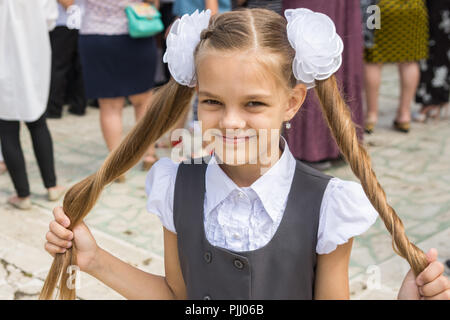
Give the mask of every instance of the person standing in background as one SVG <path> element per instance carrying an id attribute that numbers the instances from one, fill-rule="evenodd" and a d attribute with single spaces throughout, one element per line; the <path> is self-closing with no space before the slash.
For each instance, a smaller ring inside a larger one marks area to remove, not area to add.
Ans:
<path id="1" fill-rule="evenodd" d="M 166 39 L 165 35 L 172 23 L 176 17 L 173 13 L 173 7 L 175 0 L 160 0 L 160 7 L 161 19 L 164 26 L 164 30 L 156 36 L 158 47 L 158 62 L 160 66 L 161 74 L 156 76 L 159 76 L 157 80 L 155 78 L 155 86 L 160 86 L 165 84 L 170 78 L 170 73 L 167 64 L 163 63 L 162 57 L 166 49 Z"/>
<path id="2" fill-rule="evenodd" d="M 8 199 L 8 203 L 20 209 L 31 209 L 30 190 L 23 152 L 21 147 L 19 131 L 21 120 L 26 123 L 32 139 L 34 151 L 43 181 L 48 193 L 48 200 L 53 201 L 59 199 L 64 193 L 67 188 L 57 185 L 54 163 L 52 139 L 46 123 L 45 112 L 49 94 L 51 62 L 51 50 L 49 36 L 49 31 L 54 28 L 58 13 L 56 0 L 1 0 L 0 5 L 0 77 L 0 137 L 3 158 L 17 194 Z"/>
<path id="3" fill-rule="evenodd" d="M 442 110 L 448 106 L 450 91 L 450 0 L 431 0 L 426 2 L 429 15 L 429 29 L 430 33 L 429 42 L 429 59 L 420 61 L 420 80 L 416 96 L 416 102 L 421 104 L 421 110 L 417 113 L 413 113 L 413 120 L 419 122 L 423 122 L 430 118 L 439 118 Z"/>
<path id="4" fill-rule="evenodd" d="M 100 122 L 103 136 L 110 152 L 119 145 L 122 138 L 122 113 L 126 96 L 134 107 L 136 121 L 141 119 L 145 113 L 151 99 L 157 60 L 156 46 L 154 37 L 134 38 L 130 37 L 125 9 L 130 4 L 144 2 L 140 0 L 85 0 L 85 10 L 79 34 L 79 48 L 84 77 L 86 97 L 90 99 L 98 99 L 100 108 Z M 153 144 L 143 159 L 143 169 L 147 171 L 156 160 L 155 148 Z M 159 8 L 159 0 L 147 1 Z M 116 182 L 124 182 L 126 176 L 122 175 Z"/>
<path id="5" fill-rule="evenodd" d="M 255 8 L 262 8 L 274 11 L 281 15 L 283 15 L 283 5 L 282 0 L 233 0 L 232 3 L 233 10 L 240 8 L 238 7 Z"/>
<path id="6" fill-rule="evenodd" d="M 359 0 L 284 0 L 284 9 L 305 8 L 328 15 L 335 23 L 337 31 L 344 43 L 344 48 L 342 65 L 336 74 L 351 112 L 353 121 L 356 125 L 358 140 L 363 141 L 363 131 L 359 128 L 363 126 L 362 88 L 363 78 L 363 42 L 360 5 Z M 318 169 L 322 170 L 331 167 L 331 160 L 340 159 L 340 151 L 332 136 L 327 124 L 323 117 L 319 100 L 313 90 L 309 90 L 303 107 L 290 122 L 292 128 L 285 130 L 284 135 L 290 146 L 294 156 L 299 159 Z"/>
<path id="7" fill-rule="evenodd" d="M 367 111 L 365 122 L 365 131 L 370 134 L 374 129 L 378 119 L 378 100 L 382 68 L 383 64 L 390 63 L 397 63 L 400 76 L 400 97 L 395 118 L 393 120 L 393 126 L 394 130 L 405 133 L 409 133 L 411 116 L 411 105 L 418 85 L 420 74 L 418 61 L 428 57 L 428 18 L 425 0 L 380 0 L 377 4 L 380 10 L 381 27 L 374 32 L 374 46 L 364 49 L 364 81 L 367 104 Z"/>
<path id="8" fill-rule="evenodd" d="M 58 0 L 58 6 L 59 14 L 55 29 L 50 32 L 50 37 L 52 49 L 52 66 L 50 92 L 47 108 L 47 118 L 61 118 L 63 106 L 66 100 L 70 103 L 69 113 L 80 115 L 84 115 L 87 103 L 85 96 L 83 78 L 78 48 L 78 31 L 80 27 L 80 21 L 73 21 L 77 23 L 68 23 L 68 13 L 66 12 L 70 7 L 72 14 L 77 15 L 81 18 L 83 7 L 83 2 L 79 0 Z"/>
<path id="9" fill-rule="evenodd" d="M 232 10 L 231 9 L 231 0 L 175 0 L 173 8 L 173 15 L 180 17 L 186 14 L 192 14 L 196 10 L 200 11 L 210 9 L 211 11 L 211 16 L 215 14 L 220 12 L 220 13 Z"/>

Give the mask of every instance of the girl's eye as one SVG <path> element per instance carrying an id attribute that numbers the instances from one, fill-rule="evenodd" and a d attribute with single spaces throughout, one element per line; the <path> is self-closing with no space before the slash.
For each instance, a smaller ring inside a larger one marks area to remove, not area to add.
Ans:
<path id="1" fill-rule="evenodd" d="M 218 105 L 216 104 L 221 104 L 219 101 L 210 99 L 206 99 L 208 100 L 203 100 L 202 103 L 209 104 L 214 104 Z"/>
<path id="2" fill-rule="evenodd" d="M 267 104 L 257 101 L 251 101 L 247 104 L 252 107 L 259 106 L 264 106 Z"/>

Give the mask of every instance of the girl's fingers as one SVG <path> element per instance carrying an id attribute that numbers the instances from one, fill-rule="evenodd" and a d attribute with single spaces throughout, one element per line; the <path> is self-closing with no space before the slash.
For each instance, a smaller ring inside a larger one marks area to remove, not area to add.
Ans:
<path id="1" fill-rule="evenodd" d="M 58 253 L 63 253 L 67 250 L 64 248 L 62 248 L 54 245 L 48 242 L 46 242 L 45 245 L 45 250 L 50 253 L 53 257 Z"/>
<path id="2" fill-rule="evenodd" d="M 437 261 L 433 261 L 418 275 L 416 279 L 416 283 L 418 286 L 422 286 L 426 284 L 431 282 L 440 276 L 444 272 L 444 268 L 443 264 Z"/>
<path id="3" fill-rule="evenodd" d="M 56 221 L 63 226 L 67 228 L 70 224 L 70 220 L 64 212 L 62 207 L 55 207 L 53 210 L 53 214 L 55 218 Z"/>
<path id="4" fill-rule="evenodd" d="M 428 297 L 432 297 L 437 295 L 441 293 L 450 288 L 448 279 L 444 276 L 441 276 L 429 283 L 428 283 L 421 287 L 419 287 L 419 292 L 424 296 Z"/>
<path id="5" fill-rule="evenodd" d="M 54 219 L 52 222 L 51 220 L 49 227 L 50 231 L 54 233 L 58 238 L 66 240 L 72 240 L 73 238 L 73 232 L 67 229 L 62 226 L 57 222 Z"/>
<path id="6" fill-rule="evenodd" d="M 424 297 L 421 299 L 426 300 L 450 300 L 450 289 L 447 289 L 447 290 L 437 295 L 430 297 Z"/>
<path id="7" fill-rule="evenodd" d="M 72 244 L 71 241 L 64 240 L 59 238 L 53 233 L 50 231 L 46 233 L 46 238 L 48 242 L 59 247 L 66 248 L 70 248 Z"/>
<path id="8" fill-rule="evenodd" d="M 427 253 L 426 255 L 429 263 L 431 263 L 436 260 L 437 260 L 438 253 L 436 249 L 435 248 L 431 248 Z"/>

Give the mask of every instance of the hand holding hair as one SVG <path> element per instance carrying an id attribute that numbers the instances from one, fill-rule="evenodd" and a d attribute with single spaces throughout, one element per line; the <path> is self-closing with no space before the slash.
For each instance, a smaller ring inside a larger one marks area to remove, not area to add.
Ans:
<path id="1" fill-rule="evenodd" d="M 69 230 L 70 222 L 69 218 L 65 214 L 62 207 L 55 207 L 53 210 L 54 219 L 49 226 L 49 230 L 46 235 L 46 241 L 45 248 L 54 258 L 56 254 L 65 253 L 74 243 L 77 248 L 77 255 L 76 257 L 78 265 L 81 271 L 91 273 L 99 248 L 89 229 L 84 222 L 81 222 L 73 228 L 73 231 Z"/>
<path id="2" fill-rule="evenodd" d="M 405 277 L 398 295 L 398 299 L 403 300 L 449 300 L 450 298 L 450 283 L 448 279 L 444 274 L 444 266 L 441 262 L 437 261 L 438 254 L 436 249 L 432 248 L 426 254 L 429 264 L 416 278 L 412 270 L 410 270 Z"/>

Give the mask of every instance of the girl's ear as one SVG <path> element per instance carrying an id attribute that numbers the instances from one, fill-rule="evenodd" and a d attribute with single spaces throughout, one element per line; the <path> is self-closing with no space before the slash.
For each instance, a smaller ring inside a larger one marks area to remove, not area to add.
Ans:
<path id="1" fill-rule="evenodd" d="M 306 97 L 307 91 L 307 89 L 305 85 L 301 83 L 299 83 L 292 89 L 290 98 L 289 99 L 284 121 L 288 121 L 292 119 L 298 111 L 302 105 Z"/>

